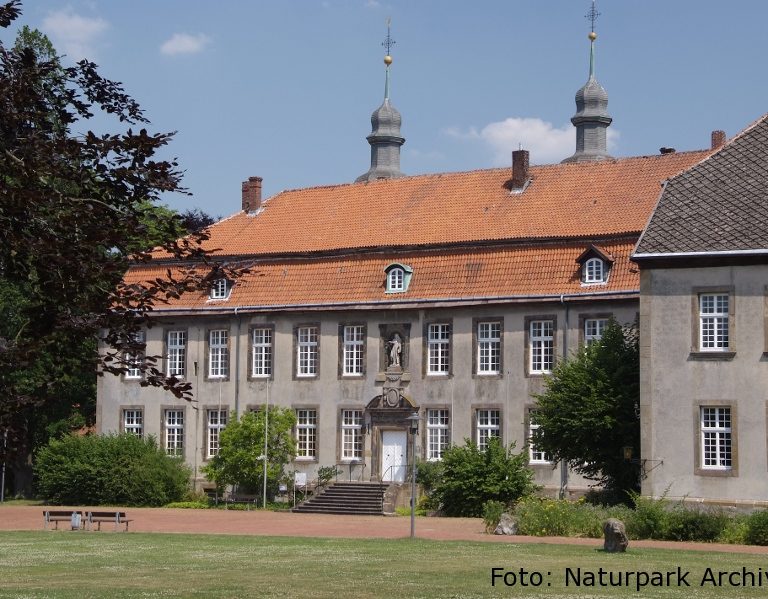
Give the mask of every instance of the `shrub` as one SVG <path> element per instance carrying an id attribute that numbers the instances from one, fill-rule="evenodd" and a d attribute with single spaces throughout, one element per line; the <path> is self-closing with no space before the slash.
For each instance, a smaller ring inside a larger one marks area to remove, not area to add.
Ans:
<path id="1" fill-rule="evenodd" d="M 746 543 L 754 545 L 768 545 L 768 510 L 763 510 L 752 513 L 747 520 Z"/>
<path id="2" fill-rule="evenodd" d="M 144 439 L 129 434 L 96 436 L 69 436 L 59 440 L 53 439 L 37 453 L 35 468 L 39 493 L 44 500 L 55 505 L 101 505 L 160 506 L 183 499 L 189 488 L 190 471 L 179 459 L 167 456 L 152 437 Z"/>
<path id="3" fill-rule="evenodd" d="M 728 516 L 719 510 L 711 511 L 691 509 L 678 505 L 667 513 L 666 524 L 663 537 L 668 540 L 685 541 L 696 541 L 711 542 L 717 539 L 725 529 L 728 521 Z"/>
<path id="4" fill-rule="evenodd" d="M 563 500 L 528 498 L 519 502 L 515 508 L 520 534 L 536 536 L 572 536 L 598 538 L 603 535 L 602 526 L 603 522 L 609 517 L 620 517 L 624 514 L 615 509 L 611 510 L 598 506 L 591 505 L 582 500 L 575 502 Z"/>
<path id="5" fill-rule="evenodd" d="M 495 530 L 499 523 L 506 506 L 502 502 L 494 500 L 488 500 L 483 506 L 483 517 L 486 529 L 486 532 L 491 533 Z"/>
<path id="6" fill-rule="evenodd" d="M 634 509 L 629 512 L 625 524 L 629 538 L 636 539 L 664 539 L 666 534 L 668 513 L 665 499 L 652 499 L 633 494 Z"/>
<path id="7" fill-rule="evenodd" d="M 748 516 L 741 514 L 734 514 L 728 518 L 726 525 L 724 529 L 716 540 L 718 543 L 737 544 L 746 544 L 747 533 L 748 529 Z"/>
<path id="8" fill-rule="evenodd" d="M 322 487 L 335 478 L 341 471 L 337 466 L 333 465 L 334 466 L 324 466 L 319 468 L 317 474 L 318 486 Z"/>
<path id="9" fill-rule="evenodd" d="M 211 505 L 207 502 L 195 501 L 181 501 L 177 502 L 171 502 L 162 507 L 173 509 L 210 509 Z"/>
<path id="10" fill-rule="evenodd" d="M 533 473 L 527 466 L 527 453 L 513 454 L 514 443 L 508 449 L 502 445 L 498 439 L 491 437 L 485 450 L 479 449 L 476 444 L 467 440 L 464 447 L 454 446 L 446 450 L 443 455 L 443 472 L 434 489 L 433 495 L 445 515 L 478 517 L 482 516 L 483 504 L 489 500 L 497 500 L 509 505 L 530 494 L 537 488 L 532 481 Z"/>

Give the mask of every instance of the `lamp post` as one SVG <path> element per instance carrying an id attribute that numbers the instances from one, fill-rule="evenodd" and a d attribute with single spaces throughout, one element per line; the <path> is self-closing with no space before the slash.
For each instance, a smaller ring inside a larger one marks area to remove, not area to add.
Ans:
<path id="1" fill-rule="evenodd" d="M 6 459 L 7 449 L 7 440 L 8 432 L 6 427 L 3 436 L 3 454 L 2 473 L 0 477 L 0 503 L 4 502 L 5 486 Z"/>
<path id="2" fill-rule="evenodd" d="M 419 416 L 417 412 L 414 412 L 406 419 L 409 423 L 410 427 L 409 429 L 411 436 L 411 446 L 412 466 L 411 479 L 412 477 L 411 488 L 411 520 L 410 537 L 415 539 L 415 513 L 416 491 L 416 435 L 418 431 L 419 423 Z"/>

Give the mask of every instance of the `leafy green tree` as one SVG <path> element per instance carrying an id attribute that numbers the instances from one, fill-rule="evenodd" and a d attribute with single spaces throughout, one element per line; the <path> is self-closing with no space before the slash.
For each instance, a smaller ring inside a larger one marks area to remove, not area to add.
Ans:
<path id="1" fill-rule="evenodd" d="M 430 496 L 446 516 L 460 516 L 483 517 L 483 505 L 491 499 L 509 505 L 530 494 L 536 489 L 533 479 L 533 473 L 527 466 L 527 455 L 523 453 L 513 453 L 514 444 L 505 448 L 497 438 L 491 438 L 485 450 L 479 449 L 472 441 L 466 440 L 464 446 L 452 446 L 443 453 L 442 470 Z"/>
<path id="2" fill-rule="evenodd" d="M 565 460 L 572 469 L 601 484 L 609 491 L 617 492 L 621 498 L 628 497 L 624 491 L 638 491 L 640 446 L 639 400 L 639 345 L 636 325 L 622 327 L 612 320 L 606 328 L 601 339 L 581 349 L 572 357 L 561 362 L 545 382 L 545 393 L 536 396 L 537 404 L 535 418 L 539 428 L 533 432 L 532 443 L 556 460 Z M 633 460 L 625 460 L 624 447 L 632 447 Z"/>
<path id="3" fill-rule="evenodd" d="M 221 433 L 219 441 L 219 453 L 202 469 L 206 476 L 220 488 L 226 485 L 236 485 L 250 492 L 258 493 L 263 489 L 265 426 L 267 430 L 267 490 L 268 498 L 273 498 L 278 491 L 279 481 L 283 476 L 284 468 L 296 456 L 296 441 L 292 434 L 296 423 L 296 415 L 293 409 L 270 406 L 268 411 L 264 408 L 243 415 L 239 420 L 233 418 Z"/>

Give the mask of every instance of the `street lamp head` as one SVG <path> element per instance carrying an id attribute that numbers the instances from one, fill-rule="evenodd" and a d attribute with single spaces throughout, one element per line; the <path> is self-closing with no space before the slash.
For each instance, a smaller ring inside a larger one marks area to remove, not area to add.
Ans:
<path id="1" fill-rule="evenodd" d="M 409 422 L 410 430 L 411 434 L 415 435 L 418 431 L 419 423 L 419 416 L 417 412 L 413 412 L 410 416 L 405 419 Z"/>

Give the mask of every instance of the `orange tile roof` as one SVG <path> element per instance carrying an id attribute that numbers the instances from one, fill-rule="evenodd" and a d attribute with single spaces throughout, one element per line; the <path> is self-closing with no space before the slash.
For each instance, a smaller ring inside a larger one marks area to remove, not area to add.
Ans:
<path id="1" fill-rule="evenodd" d="M 554 243 L 438 250 L 372 252 L 306 259 L 256 260 L 251 272 L 237 281 L 228 300 L 211 301 L 201 294 L 186 294 L 162 309 L 215 310 L 247 306 L 268 308 L 342 304 L 349 306 L 379 303 L 454 300 L 522 299 L 528 296 L 554 296 L 565 294 L 636 292 L 640 286 L 637 268 L 628 261 L 636 238 L 625 238 L 619 241 L 602 241 L 601 246 L 615 258 L 607 284 L 584 286 L 580 283 L 577 258 L 589 246 L 587 242 Z M 406 293 L 385 294 L 385 266 L 397 261 L 412 267 L 414 272 Z M 130 283 L 165 276 L 166 268 L 150 265 L 133 267 L 125 279 Z"/>
<path id="2" fill-rule="evenodd" d="M 205 247 L 225 255 L 302 253 L 356 248 L 413 246 L 481 241 L 604 236 L 641 232 L 660 194 L 662 182 L 705 158 L 711 150 L 581 163 L 531 166 L 531 183 L 523 193 L 511 195 L 505 184 L 511 177 L 511 168 L 427 175 L 369 182 L 284 191 L 266 200 L 256 214 L 239 213 L 214 225 Z"/>

